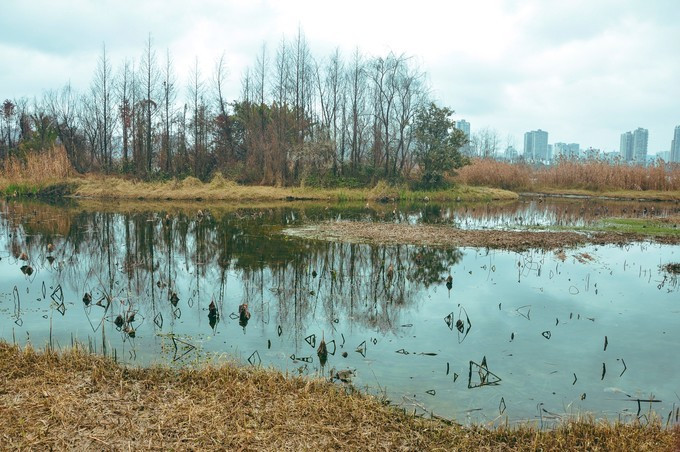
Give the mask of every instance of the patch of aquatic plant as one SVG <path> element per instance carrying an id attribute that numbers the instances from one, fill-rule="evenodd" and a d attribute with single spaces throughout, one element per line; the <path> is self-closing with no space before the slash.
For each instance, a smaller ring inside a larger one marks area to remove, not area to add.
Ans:
<path id="1" fill-rule="evenodd" d="M 675 274 L 680 274 L 680 263 L 669 263 L 662 266 L 662 269 L 668 273 Z"/>

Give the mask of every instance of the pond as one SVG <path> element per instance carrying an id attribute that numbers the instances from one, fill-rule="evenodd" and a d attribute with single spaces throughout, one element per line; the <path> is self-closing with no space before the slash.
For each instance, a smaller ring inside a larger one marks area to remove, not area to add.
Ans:
<path id="1" fill-rule="evenodd" d="M 535 250 L 520 253 L 479 248 L 435 248 L 407 245 L 387 246 L 308 240 L 281 234 L 282 229 L 325 220 L 443 223 L 468 228 L 520 228 L 537 225 L 583 226 L 604 216 L 677 216 L 678 204 L 533 199 L 501 204 L 405 205 L 349 205 L 287 204 L 241 207 L 178 208 L 171 205 L 120 204 L 54 205 L 0 200 L 0 340 L 65 349 L 74 343 L 134 365 L 162 363 L 180 367 L 211 359 L 233 359 L 244 365 L 272 367 L 300 375 L 341 377 L 411 412 L 439 415 L 462 423 L 536 420 L 543 425 L 583 413 L 610 420 L 660 417 L 665 424 L 679 424 L 680 390 L 680 301 L 678 279 L 660 267 L 680 260 L 680 246 L 642 242 L 625 246 L 589 246 L 560 252 Z M 317 351 L 323 339 L 328 349 L 327 361 L 322 365 Z M 238 311 L 247 303 L 248 319 Z"/>

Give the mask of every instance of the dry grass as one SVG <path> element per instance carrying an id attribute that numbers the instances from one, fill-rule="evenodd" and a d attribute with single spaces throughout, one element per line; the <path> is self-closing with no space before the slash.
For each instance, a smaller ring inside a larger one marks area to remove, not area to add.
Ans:
<path id="1" fill-rule="evenodd" d="M 454 200 L 458 199 L 468 201 L 510 199 L 515 199 L 517 195 L 507 191 L 490 188 L 476 187 L 459 187 L 455 189 L 435 192 L 414 192 L 381 184 L 373 188 L 359 189 L 324 189 L 300 187 L 244 186 L 224 179 L 218 174 L 209 183 L 204 183 L 193 177 L 166 182 L 144 182 L 107 176 L 89 176 L 79 180 L 75 195 L 82 197 L 109 199 L 187 200 L 271 201 L 278 200 L 358 201 L 377 200 L 385 201 L 402 200 L 421 200 L 427 197 L 433 200 Z"/>
<path id="2" fill-rule="evenodd" d="M 458 170 L 457 180 L 468 185 L 495 187 L 516 191 L 526 189 L 531 186 L 531 169 L 528 165 L 514 164 L 507 163 L 489 159 L 474 159 L 471 164 Z"/>
<path id="3" fill-rule="evenodd" d="M 587 234 L 570 231 L 515 231 L 493 230 L 464 230 L 444 225 L 376 223 L 343 221 L 344 222 L 327 222 L 285 230 L 284 233 L 295 236 L 314 239 L 347 241 L 359 243 L 396 244 L 410 244 L 424 246 L 460 247 L 464 246 L 522 251 L 529 249 L 539 249 L 552 250 L 589 244 L 623 244 L 645 240 L 652 240 L 663 243 L 680 243 L 680 234 L 649 233 L 608 231 L 591 232 Z"/>
<path id="4" fill-rule="evenodd" d="M 62 146 L 56 146 L 50 149 L 39 152 L 41 153 L 30 152 L 22 159 L 13 156 L 0 162 L 0 178 L 6 183 L 19 183 L 23 182 L 44 183 L 56 181 L 61 181 L 70 177 L 75 173 L 69 161 L 65 148 Z"/>
<path id="5" fill-rule="evenodd" d="M 622 191 L 635 192 L 634 197 L 644 196 L 646 192 L 674 192 L 675 199 L 680 199 L 680 166 L 669 169 L 661 165 L 652 165 L 648 167 L 621 165 L 612 165 L 605 162 L 593 161 L 585 162 L 563 161 L 549 167 L 537 168 L 522 164 L 513 164 L 487 159 L 477 159 L 470 165 L 459 170 L 458 181 L 465 184 L 494 187 L 517 191 L 570 190 L 580 190 L 600 192 L 618 192 L 620 196 Z"/>
<path id="6" fill-rule="evenodd" d="M 218 176 L 208 183 L 204 183 L 193 177 L 188 177 L 182 180 L 177 179 L 165 182 L 147 182 L 110 176 L 92 175 L 80 179 L 75 194 L 81 197 L 105 199 L 137 199 L 160 200 L 195 200 L 199 199 L 228 200 L 283 199 L 294 196 L 291 190 L 276 187 L 258 186 L 242 186 Z"/>
<path id="7" fill-rule="evenodd" d="M 242 450 L 502 450 L 676 450 L 680 443 L 680 430 L 664 430 L 657 422 L 647 426 L 602 423 L 590 421 L 570 421 L 550 431 L 539 431 L 528 425 L 515 428 L 466 428 L 437 421 L 410 417 L 371 398 L 324 382 L 288 377 L 274 371 L 240 368 L 233 365 L 176 370 L 166 368 L 134 369 L 121 367 L 106 359 L 75 350 L 63 353 L 41 352 L 0 344 L 0 435 L 4 449 L 173 450 L 237 449 Z"/>

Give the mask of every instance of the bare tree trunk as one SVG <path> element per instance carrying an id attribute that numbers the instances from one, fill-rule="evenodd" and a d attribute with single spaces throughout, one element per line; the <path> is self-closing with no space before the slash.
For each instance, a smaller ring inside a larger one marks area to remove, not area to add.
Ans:
<path id="1" fill-rule="evenodd" d="M 147 176 L 151 174 L 152 169 L 153 151 L 152 131 L 153 127 L 153 121 L 152 112 L 156 110 L 157 105 L 154 99 L 156 92 L 156 88 L 159 76 L 156 70 L 156 58 L 155 51 L 152 46 L 152 39 L 149 33 L 146 47 L 142 61 L 142 68 L 144 76 L 145 97 L 144 101 L 145 111 L 145 135 L 144 139 L 145 169 Z"/>
<path id="2" fill-rule="evenodd" d="M 171 174 L 173 169 L 172 162 L 172 151 L 170 138 L 171 134 L 171 129 L 170 112 L 171 106 L 174 102 L 175 98 L 175 93 L 174 86 L 175 82 L 172 67 L 172 62 L 169 50 L 166 50 L 166 61 L 164 73 L 163 87 L 164 103 L 164 129 L 162 147 L 165 154 L 165 170 L 167 174 Z"/>

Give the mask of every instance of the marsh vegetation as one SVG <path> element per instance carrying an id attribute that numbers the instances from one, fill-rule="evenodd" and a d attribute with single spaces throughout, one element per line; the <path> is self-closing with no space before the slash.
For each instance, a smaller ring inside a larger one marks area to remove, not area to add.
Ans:
<path id="1" fill-rule="evenodd" d="M 585 416 L 646 423 L 659 418 L 669 427 L 676 424 L 675 376 L 680 370 L 664 354 L 678 345 L 672 332 L 677 319 L 678 277 L 662 267 L 677 260 L 677 245 L 668 237 L 636 235 L 610 244 L 606 238 L 545 246 L 543 231 L 527 232 L 527 228 L 575 228 L 581 236 L 612 216 L 630 221 L 654 221 L 671 227 L 678 214 L 678 204 L 525 198 L 503 203 L 459 203 L 371 204 L 297 203 L 233 206 L 156 204 L 68 203 L 52 206 L 38 202 L 5 201 L 2 205 L 0 324 L 4 341 L 62 350 L 79 342 L 88 352 L 103 354 L 132 366 L 159 363 L 179 367 L 227 358 L 247 367 L 273 367 L 290 374 L 348 382 L 409 413 L 432 415 L 466 424 L 496 425 L 535 422 L 545 428 Z M 356 226 L 385 233 L 402 230 L 392 239 L 354 240 L 342 233 L 332 241 L 290 236 L 284 232 L 319 224 L 342 228 Z M 491 239 L 522 228 L 520 246 L 494 246 Z M 479 235 L 481 242 L 451 242 L 447 233 Z M 322 339 L 327 353 L 322 365 L 319 350 Z M 419 232 L 436 238 L 437 242 L 419 240 Z"/>

